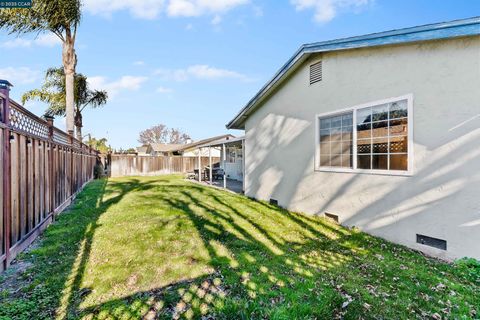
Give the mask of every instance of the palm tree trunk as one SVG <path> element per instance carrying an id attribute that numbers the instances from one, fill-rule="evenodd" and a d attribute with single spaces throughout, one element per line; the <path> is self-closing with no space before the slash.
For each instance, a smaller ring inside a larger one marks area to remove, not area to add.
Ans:
<path id="1" fill-rule="evenodd" d="M 80 126 L 76 126 L 76 133 L 77 141 L 78 139 L 81 143 L 82 141 L 82 127 Z"/>
<path id="2" fill-rule="evenodd" d="M 82 130 L 83 124 L 82 115 L 80 110 L 77 105 L 75 111 L 75 115 L 74 122 L 76 130 L 76 136 L 77 140 L 82 141 Z"/>
<path id="3" fill-rule="evenodd" d="M 74 46 L 74 40 L 71 35 L 71 31 L 67 30 L 65 40 L 63 44 L 62 60 L 65 74 L 66 84 L 66 122 L 67 132 L 71 135 L 73 135 L 74 129 L 74 106 L 75 102 L 74 91 L 74 78 L 76 66 L 76 56 Z"/>

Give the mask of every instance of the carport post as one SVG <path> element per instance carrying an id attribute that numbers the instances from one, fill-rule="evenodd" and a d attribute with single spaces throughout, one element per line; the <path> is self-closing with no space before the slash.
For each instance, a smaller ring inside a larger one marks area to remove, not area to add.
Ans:
<path id="1" fill-rule="evenodd" d="M 210 184 L 213 185 L 212 176 L 212 161 L 211 150 L 211 146 L 209 146 L 209 176 Z"/>
<path id="2" fill-rule="evenodd" d="M 225 144 L 222 144 L 223 163 L 223 169 L 224 173 L 223 178 L 223 188 L 226 188 L 226 155 Z"/>
<path id="3" fill-rule="evenodd" d="M 198 151 L 198 173 L 199 173 L 198 177 L 198 181 L 201 182 L 201 148 L 199 148 Z"/>

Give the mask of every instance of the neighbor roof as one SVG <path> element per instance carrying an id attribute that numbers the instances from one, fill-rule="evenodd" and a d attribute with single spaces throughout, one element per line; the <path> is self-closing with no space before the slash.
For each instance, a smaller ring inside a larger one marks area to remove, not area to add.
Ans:
<path id="1" fill-rule="evenodd" d="M 480 35 L 480 16 L 471 18 L 407 28 L 353 37 L 307 44 L 302 45 L 297 51 L 283 66 L 274 76 L 271 80 L 264 85 L 261 89 L 234 118 L 225 126 L 229 129 L 244 129 L 244 124 L 250 113 L 256 109 L 272 91 L 276 88 L 307 59 L 313 54 L 324 52 L 390 45 L 444 39 L 476 35 Z"/>
<path id="2" fill-rule="evenodd" d="M 176 151 L 182 148 L 186 144 L 170 144 L 156 143 L 152 143 L 151 146 L 154 152 L 171 152 Z"/>
<path id="3" fill-rule="evenodd" d="M 200 147 L 215 147 L 223 145 L 242 145 L 243 141 L 245 140 L 245 136 L 240 136 L 242 137 L 236 137 L 227 139 L 223 139 L 214 141 L 201 145 Z"/>
<path id="4" fill-rule="evenodd" d="M 149 147 L 147 146 L 141 146 L 136 148 L 137 150 L 137 152 L 145 153 L 147 152 Z"/>
<path id="5" fill-rule="evenodd" d="M 189 144 L 183 145 L 181 146 L 183 147 L 178 150 L 187 150 L 196 148 L 200 146 L 221 140 L 226 140 L 235 138 L 236 137 L 230 134 L 224 134 L 226 135 L 221 135 L 205 139 L 194 142 Z"/>

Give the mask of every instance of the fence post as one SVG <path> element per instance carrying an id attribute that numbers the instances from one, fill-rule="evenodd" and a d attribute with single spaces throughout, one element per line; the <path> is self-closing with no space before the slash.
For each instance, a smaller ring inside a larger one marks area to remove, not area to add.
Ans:
<path id="1" fill-rule="evenodd" d="M 53 138 L 54 116 L 45 115 L 44 118 L 46 120 L 48 128 L 48 141 L 49 141 L 47 149 L 49 153 L 48 155 L 49 163 L 48 167 L 49 169 L 49 181 L 50 187 L 49 185 L 50 197 L 50 209 L 53 213 L 55 210 L 55 201 L 56 189 L 55 176 L 53 168 L 53 157 L 54 151 Z M 52 214 L 53 220 L 55 220 L 55 214 Z"/>
<path id="2" fill-rule="evenodd" d="M 10 165 L 11 167 L 10 158 L 10 140 L 9 119 L 10 109 L 9 92 L 12 85 L 7 80 L 0 80 L 0 92 L 4 97 L 3 105 L 1 107 L 1 120 L 6 126 L 3 137 L 3 204 L 3 212 L 2 216 L 4 227 L 3 238 L 4 236 L 3 242 L 5 255 L 5 259 L 1 269 L 6 269 L 10 262 L 10 245 L 11 223 L 11 184 Z"/>
<path id="3" fill-rule="evenodd" d="M 69 180 L 70 184 L 70 196 L 73 196 L 74 192 L 73 179 L 73 154 L 74 140 L 73 131 L 69 131 L 68 133 L 69 133 L 70 157 L 70 168 L 69 172 L 70 178 Z"/>

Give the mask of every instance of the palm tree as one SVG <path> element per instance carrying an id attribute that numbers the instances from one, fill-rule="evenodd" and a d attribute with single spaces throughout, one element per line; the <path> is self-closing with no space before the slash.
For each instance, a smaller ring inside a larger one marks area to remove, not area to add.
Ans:
<path id="1" fill-rule="evenodd" d="M 75 42 L 77 33 L 77 29 L 81 19 L 81 0 L 34 0 L 31 8 L 11 9 L 0 9 L 0 29 L 4 28 L 11 34 L 18 34 L 51 32 L 57 36 L 62 42 L 63 46 L 62 51 L 62 59 L 64 72 L 66 80 L 65 84 L 66 92 L 66 107 L 65 111 L 66 115 L 67 132 L 73 136 L 74 118 L 74 76 L 76 72 L 77 57 L 75 51 Z"/>
<path id="2" fill-rule="evenodd" d="M 48 104 L 45 114 L 51 116 L 65 116 L 66 112 L 66 78 L 63 68 L 49 68 L 45 75 L 45 81 L 41 88 L 32 90 L 25 93 L 22 97 L 22 103 L 31 100 L 38 100 Z M 82 129 L 83 125 L 82 116 L 82 111 L 88 106 L 95 108 L 105 105 L 108 98 L 107 91 L 91 90 L 88 85 L 87 77 L 82 74 L 74 74 L 74 122 L 76 129 L 76 135 L 78 140 L 82 141 Z"/>

